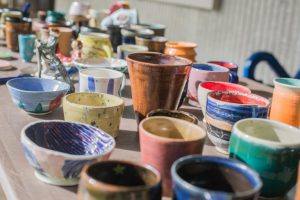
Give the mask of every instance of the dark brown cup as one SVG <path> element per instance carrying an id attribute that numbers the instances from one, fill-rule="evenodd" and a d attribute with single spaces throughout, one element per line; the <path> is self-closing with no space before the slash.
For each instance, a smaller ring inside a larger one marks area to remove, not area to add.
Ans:
<path id="1" fill-rule="evenodd" d="M 188 77 L 188 71 L 190 70 L 192 62 L 187 59 L 175 56 L 166 55 L 160 53 L 146 52 L 144 53 L 134 53 L 127 56 L 128 69 L 130 78 L 131 88 L 133 100 L 133 105 L 136 117 L 138 123 L 144 118 L 149 111 L 156 109 L 169 109 L 173 110 L 177 109 L 184 87 Z"/>

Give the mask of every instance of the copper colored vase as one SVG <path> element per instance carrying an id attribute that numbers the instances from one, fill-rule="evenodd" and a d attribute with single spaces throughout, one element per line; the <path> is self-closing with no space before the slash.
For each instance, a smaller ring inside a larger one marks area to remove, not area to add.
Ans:
<path id="1" fill-rule="evenodd" d="M 157 53 L 144 52 L 146 53 L 138 53 L 130 54 L 127 58 L 129 74 L 130 78 L 134 110 L 136 115 L 137 122 L 139 123 L 146 115 L 149 111 L 156 109 L 177 109 L 182 92 L 187 79 L 187 75 L 192 63 L 190 60 L 184 58 Z"/>
<path id="2" fill-rule="evenodd" d="M 166 47 L 164 53 L 170 55 L 178 56 L 183 57 L 189 59 L 194 62 L 196 61 L 196 54 L 197 56 L 195 49 L 197 46 L 197 44 L 189 42 L 184 42 L 180 41 L 178 42 L 172 41 L 165 43 Z"/>

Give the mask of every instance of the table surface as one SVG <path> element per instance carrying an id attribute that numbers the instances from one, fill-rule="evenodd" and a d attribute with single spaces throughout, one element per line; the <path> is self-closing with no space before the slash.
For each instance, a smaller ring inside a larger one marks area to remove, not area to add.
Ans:
<path id="1" fill-rule="evenodd" d="M 37 116 L 29 115 L 14 105 L 10 98 L 6 85 L 1 85 L 0 88 L 0 175 L 1 185 L 8 200 L 50 200 L 65 199 L 67 200 L 76 199 L 76 193 L 77 187 L 62 187 L 49 185 L 39 181 L 35 178 L 33 169 L 27 161 L 22 150 L 20 140 L 20 134 L 23 127 L 27 124 L 34 121 L 40 120 L 63 119 L 63 112 L 61 107 L 50 114 L 43 116 Z M 139 160 L 139 144 L 137 136 L 137 126 L 134 115 L 131 98 L 130 83 L 127 78 L 125 88 L 123 92 L 123 98 L 125 101 L 125 110 L 121 122 L 119 135 L 116 139 L 116 147 L 111 156 L 111 159 Z M 269 87 L 247 79 L 241 78 L 240 83 L 250 88 L 252 92 L 267 97 L 271 97 L 273 89 Z M 14 76 L 20 73 L 20 69 L 30 66 L 38 66 L 34 58 L 32 63 L 24 63 L 18 59 L 18 54 L 12 53 L 15 59 L 9 62 L 18 69 L 11 71 L 0 71 L 0 78 L 10 76 Z M 196 115 L 200 121 L 203 119 L 201 109 L 184 104 L 181 109 Z M 224 156 L 216 151 L 213 145 L 207 140 L 204 148 L 203 155 L 209 155 Z M 0 46 L 0 51 L 9 51 Z M 204 126 L 201 122 L 199 125 Z"/>

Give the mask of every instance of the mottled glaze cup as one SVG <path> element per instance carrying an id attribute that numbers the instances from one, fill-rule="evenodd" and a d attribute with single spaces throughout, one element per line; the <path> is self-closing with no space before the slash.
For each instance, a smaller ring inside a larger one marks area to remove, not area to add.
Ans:
<path id="1" fill-rule="evenodd" d="M 217 150 L 223 153 L 228 154 L 228 149 L 229 143 L 232 127 L 236 122 L 242 119 L 249 118 L 267 118 L 270 103 L 268 99 L 254 94 L 250 94 L 238 92 L 222 91 L 208 93 L 206 111 L 205 117 L 207 128 L 207 132 L 208 136 L 212 143 L 216 146 Z"/>
<path id="2" fill-rule="evenodd" d="M 172 181 L 170 171 L 172 165 L 174 161 L 183 156 L 194 154 L 201 154 L 206 136 L 206 133 L 204 129 L 192 123 L 182 120 L 174 118 L 160 116 L 158 117 L 150 117 L 143 120 L 139 125 L 139 130 L 141 153 L 141 159 L 143 163 L 149 164 L 156 168 L 161 173 L 163 182 L 163 192 L 164 196 L 171 196 L 172 192 Z"/>
<path id="3" fill-rule="evenodd" d="M 202 82 L 209 81 L 219 81 L 228 82 L 229 78 L 229 70 L 226 68 L 217 65 L 211 64 L 193 64 L 192 68 L 190 72 L 188 84 L 188 89 L 187 96 L 189 100 L 189 104 L 196 106 L 200 106 L 198 102 L 197 90 L 199 86 Z"/>
<path id="4" fill-rule="evenodd" d="M 238 65 L 230 62 L 220 61 L 210 61 L 207 63 L 214 64 L 230 69 L 229 70 L 229 82 L 232 83 L 237 83 L 239 82 L 238 73 Z"/>
<path id="5" fill-rule="evenodd" d="M 253 169 L 258 172 L 263 181 L 263 186 L 261 196 L 270 198 L 283 197 L 287 194 L 287 192 L 296 184 L 298 167 L 300 156 L 300 130 L 291 126 L 280 122 L 264 119 L 250 119 L 239 120 L 233 127 L 230 142 L 229 153 L 230 151 L 230 157 L 237 159 L 245 163 Z"/>
<path id="6" fill-rule="evenodd" d="M 258 197 L 262 184 L 258 174 L 253 170 L 241 162 L 230 159 L 211 156 L 204 156 L 192 155 L 183 157 L 177 160 L 172 166 L 171 173 L 172 173 L 174 192 L 174 199 L 181 200 L 193 199 L 210 200 L 225 200 L 229 199 L 234 200 L 254 200 Z"/>
<path id="7" fill-rule="evenodd" d="M 300 80 L 291 78 L 275 78 L 274 80 L 275 90 L 274 88 L 273 94 L 270 115 L 270 119 L 286 123 L 296 127 L 296 128 L 300 128 Z"/>
<path id="8" fill-rule="evenodd" d="M 198 124 L 198 118 L 195 116 L 187 112 L 178 110 L 159 109 L 158 109 L 151 111 L 146 115 L 147 119 L 148 117 L 161 116 L 171 117 L 184 120 L 195 124 Z"/>
<path id="9" fill-rule="evenodd" d="M 78 200 L 97 200 L 95 199 L 108 200 L 133 199 L 140 200 L 161 200 L 161 177 L 158 171 L 151 166 L 128 161 L 123 161 L 111 160 L 109 161 L 104 161 L 98 162 L 85 166 L 81 173 L 80 182 L 78 192 Z"/>
<path id="10" fill-rule="evenodd" d="M 124 100 L 116 96 L 111 95 L 102 93 L 74 93 L 68 95 L 64 97 L 63 102 L 63 106 L 64 118 L 66 121 L 86 123 L 101 129 L 110 135 L 114 137 L 118 135 L 119 131 L 119 127 L 121 119 L 124 109 Z"/>
<path id="11" fill-rule="evenodd" d="M 236 84 L 225 82 L 212 81 L 208 81 L 200 84 L 197 91 L 198 95 L 198 103 L 200 104 L 203 115 L 204 117 L 206 112 L 207 95 L 209 92 L 216 91 L 233 91 L 246 93 L 250 94 L 251 92 L 252 91 L 248 88 L 244 86 Z"/>
<path id="12" fill-rule="evenodd" d="M 34 55 L 35 45 L 36 36 L 32 34 L 19 34 L 18 37 L 19 49 L 19 53 L 21 58 L 23 62 L 31 62 L 33 55 Z"/>

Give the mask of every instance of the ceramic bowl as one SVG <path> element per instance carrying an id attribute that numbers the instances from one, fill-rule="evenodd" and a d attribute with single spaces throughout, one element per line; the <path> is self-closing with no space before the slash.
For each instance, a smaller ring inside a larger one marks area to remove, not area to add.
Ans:
<path id="1" fill-rule="evenodd" d="M 241 162 L 230 159 L 218 157 L 193 155 L 194 156 L 186 156 L 179 159 L 173 164 L 171 170 L 173 181 L 175 199 L 180 200 L 192 199 L 211 200 L 254 200 L 258 197 L 262 184 L 259 175 L 252 169 Z"/>
<path id="2" fill-rule="evenodd" d="M 222 91 L 217 91 L 208 93 L 206 111 L 205 117 L 207 128 L 207 132 L 208 136 L 212 143 L 216 146 L 217 150 L 223 153 L 228 154 L 228 149 L 232 126 L 238 121 L 247 118 L 267 118 L 270 102 L 269 100 L 263 97 L 254 94 L 250 94 L 238 92 Z"/>
<path id="3" fill-rule="evenodd" d="M 78 183 L 80 171 L 85 163 L 97 160 L 107 160 L 115 146 L 115 142 L 113 138 L 101 130 L 86 124 L 65 122 L 61 120 L 54 120 L 52 121 L 39 121 L 31 123 L 24 127 L 21 133 L 21 141 L 25 155 L 30 164 L 35 170 L 35 174 L 38 179 L 49 184 L 65 186 L 74 185 Z"/>
<path id="4" fill-rule="evenodd" d="M 124 100 L 116 96 L 111 95 L 102 93 L 83 93 L 76 93 L 70 94 L 64 97 L 63 102 L 64 119 L 67 121 L 85 123 L 97 127 L 114 137 L 118 135 L 119 131 L 119 127 L 124 108 Z"/>
<path id="5" fill-rule="evenodd" d="M 159 109 L 158 109 L 151 111 L 146 115 L 147 119 L 148 117 L 159 116 L 163 116 L 176 118 L 180 119 L 196 124 L 198 124 L 198 120 L 197 117 L 187 112 L 182 111 L 178 110 Z"/>
<path id="6" fill-rule="evenodd" d="M 116 160 L 111 160 L 107 161 L 103 161 L 90 164 L 84 167 L 81 174 L 80 182 L 78 192 L 78 199 L 83 200 L 93 200 L 97 197 L 96 199 L 107 200 L 134 199 L 141 200 L 160 200 L 162 191 L 161 186 L 161 177 L 158 171 L 149 165 L 141 164 L 136 162 Z"/>
<path id="7" fill-rule="evenodd" d="M 127 70 L 127 64 L 126 60 L 121 59 L 109 58 L 82 58 L 74 61 L 73 62 L 76 67 L 80 69 L 87 68 L 104 68 L 116 70 L 122 72 L 128 71 Z"/>
<path id="8" fill-rule="evenodd" d="M 300 158 L 300 130 L 287 124 L 271 120 L 252 118 L 241 120 L 234 124 L 231 135 L 229 151 L 231 158 L 237 159 L 245 163 L 259 174 L 263 182 L 263 186 L 260 195 L 266 198 L 285 199 L 284 196 L 295 186 L 297 178 L 298 166 Z"/>
<path id="9" fill-rule="evenodd" d="M 62 98 L 68 91 L 70 87 L 67 83 L 55 80 L 25 77 L 23 78 L 19 78 L 13 79 L 7 82 L 7 86 L 13 102 L 22 109 L 30 114 L 39 115 L 50 113 L 61 105 Z"/>
<path id="10" fill-rule="evenodd" d="M 198 103 L 200 104 L 203 115 L 204 116 L 206 112 L 207 95 L 209 92 L 216 91 L 233 91 L 246 93 L 250 94 L 251 92 L 252 91 L 248 88 L 244 86 L 236 84 L 226 82 L 212 81 L 206 81 L 208 82 L 204 82 L 199 85 L 197 90 L 198 96 Z"/>

